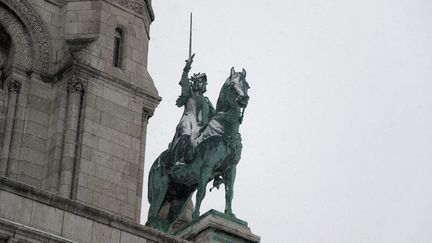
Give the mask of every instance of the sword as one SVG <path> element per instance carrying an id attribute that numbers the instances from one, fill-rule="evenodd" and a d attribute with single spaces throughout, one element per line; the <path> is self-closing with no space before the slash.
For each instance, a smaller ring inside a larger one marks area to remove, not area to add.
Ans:
<path id="1" fill-rule="evenodd" d="M 189 58 L 191 57 L 192 53 L 191 49 L 192 51 L 192 11 L 190 14 L 190 34 L 189 38 L 190 36 L 189 41 Z"/>

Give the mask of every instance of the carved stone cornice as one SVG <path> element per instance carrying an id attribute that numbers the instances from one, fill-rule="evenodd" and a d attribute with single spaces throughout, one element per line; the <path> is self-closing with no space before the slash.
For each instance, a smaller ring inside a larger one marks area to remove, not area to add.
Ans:
<path id="1" fill-rule="evenodd" d="M 19 93 L 20 90 L 22 85 L 21 81 L 20 81 L 16 79 L 10 79 L 7 85 L 8 87 L 8 91 L 11 93 Z"/>
<path id="2" fill-rule="evenodd" d="M 85 91 L 87 87 L 88 81 L 77 77 L 72 77 L 74 78 L 69 79 L 67 87 L 68 92 L 71 93 L 76 93 L 83 94 Z"/>
<path id="3" fill-rule="evenodd" d="M 154 111 L 149 109 L 145 107 L 144 107 L 142 111 L 142 119 L 143 121 L 147 121 L 153 116 L 154 112 Z"/>
<path id="4" fill-rule="evenodd" d="M 61 68 L 51 77 L 45 77 L 47 82 L 56 83 L 62 81 L 68 82 L 67 80 L 73 77 L 78 77 L 87 80 L 92 79 L 101 81 L 111 85 L 124 91 L 128 92 L 137 96 L 143 99 L 143 106 L 147 107 L 150 110 L 155 110 L 162 98 L 158 96 L 157 91 L 155 92 L 137 86 L 125 80 L 119 79 L 114 76 L 107 73 L 101 71 L 91 66 L 78 62 L 72 60 L 68 62 Z"/>
<path id="5" fill-rule="evenodd" d="M 84 65 L 81 63 L 74 62 L 73 65 L 79 71 L 79 75 L 86 75 L 92 77 L 96 77 L 104 82 L 106 82 L 125 91 L 133 93 L 139 97 L 141 97 L 144 99 L 143 103 L 145 107 L 148 107 L 148 109 L 153 110 L 157 107 L 162 98 L 157 95 L 157 93 L 152 92 L 147 89 L 145 89 L 138 87 L 131 83 L 121 79 L 119 79 L 107 73 L 98 70 L 88 65 Z"/>

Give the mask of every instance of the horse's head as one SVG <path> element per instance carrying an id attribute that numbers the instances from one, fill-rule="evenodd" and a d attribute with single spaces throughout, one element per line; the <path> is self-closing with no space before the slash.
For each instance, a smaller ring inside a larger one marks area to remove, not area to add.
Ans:
<path id="1" fill-rule="evenodd" d="M 232 67 L 230 72 L 230 76 L 228 78 L 225 83 L 225 85 L 232 87 L 232 88 L 236 95 L 236 100 L 238 104 L 241 108 L 246 108 L 247 105 L 249 100 L 248 91 L 250 87 L 245 78 L 246 78 L 246 73 L 245 69 L 242 69 L 242 72 L 236 72 L 234 68 L 235 67 Z"/>
<path id="2" fill-rule="evenodd" d="M 230 71 L 230 75 L 225 82 L 220 93 L 216 109 L 217 112 L 222 112 L 223 114 L 227 114 L 230 112 L 234 112 L 234 117 L 238 117 L 241 124 L 243 118 L 244 110 L 248 104 L 249 98 L 248 93 L 249 85 L 245 79 L 246 75 L 246 72 L 243 68 L 242 72 L 236 72 L 233 66 Z"/>

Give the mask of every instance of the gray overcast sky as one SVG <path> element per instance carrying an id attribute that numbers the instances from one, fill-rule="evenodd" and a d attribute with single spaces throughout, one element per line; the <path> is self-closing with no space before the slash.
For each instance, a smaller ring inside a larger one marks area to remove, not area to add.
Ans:
<path id="1" fill-rule="evenodd" d="M 244 147 L 238 170 L 233 208 L 238 217 L 249 222 L 252 231 L 262 237 L 262 242 L 407 242 L 432 242 L 432 0 L 367 0 L 359 1 L 337 0 L 289 0 L 261 1 L 253 0 L 219 1 L 187 0 L 154 0 L 153 5 L 157 20 L 152 24 L 149 57 L 149 70 L 163 99 L 148 127 L 145 182 L 152 162 L 168 146 L 183 110 L 174 105 L 180 91 L 178 84 L 188 51 L 188 18 L 191 11 L 194 15 L 193 51 L 196 55 L 191 72 L 206 72 L 209 80 L 207 95 L 215 105 L 220 89 L 232 66 L 239 70 L 246 68 L 251 98 L 241 129 Z M 224 211 L 224 193 L 220 191 L 208 193 L 204 200 L 202 213 L 211 208 Z M 146 219 L 148 206 L 145 201 L 143 208 L 143 223 Z"/>

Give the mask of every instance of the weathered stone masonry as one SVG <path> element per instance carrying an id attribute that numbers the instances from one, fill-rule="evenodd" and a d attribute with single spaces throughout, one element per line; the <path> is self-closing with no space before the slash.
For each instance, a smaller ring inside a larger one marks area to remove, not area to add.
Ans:
<path id="1" fill-rule="evenodd" d="M 151 228 L 136 224 L 132 221 L 123 218 L 82 204 L 74 200 L 67 199 L 63 197 L 16 182 L 0 176 L 0 242 L 18 242 L 23 243 L 32 242 L 66 243 L 76 242 L 85 243 L 153 243 L 157 242 L 174 243 L 189 243 L 190 241 L 183 240 L 163 233 Z"/>
<path id="2" fill-rule="evenodd" d="M 24 183 L 137 222 L 140 218 L 146 133 L 148 120 L 161 99 L 147 70 L 147 57 L 150 25 L 154 18 L 150 1 L 143 0 L 99 1 L 64 0 L 0 0 L 0 35 L 8 37 L 0 39 L 11 46 L 8 50 L 1 49 L 0 130 L 0 175 Z M 114 31 L 119 27 L 124 33 L 121 67 L 113 67 Z"/>

